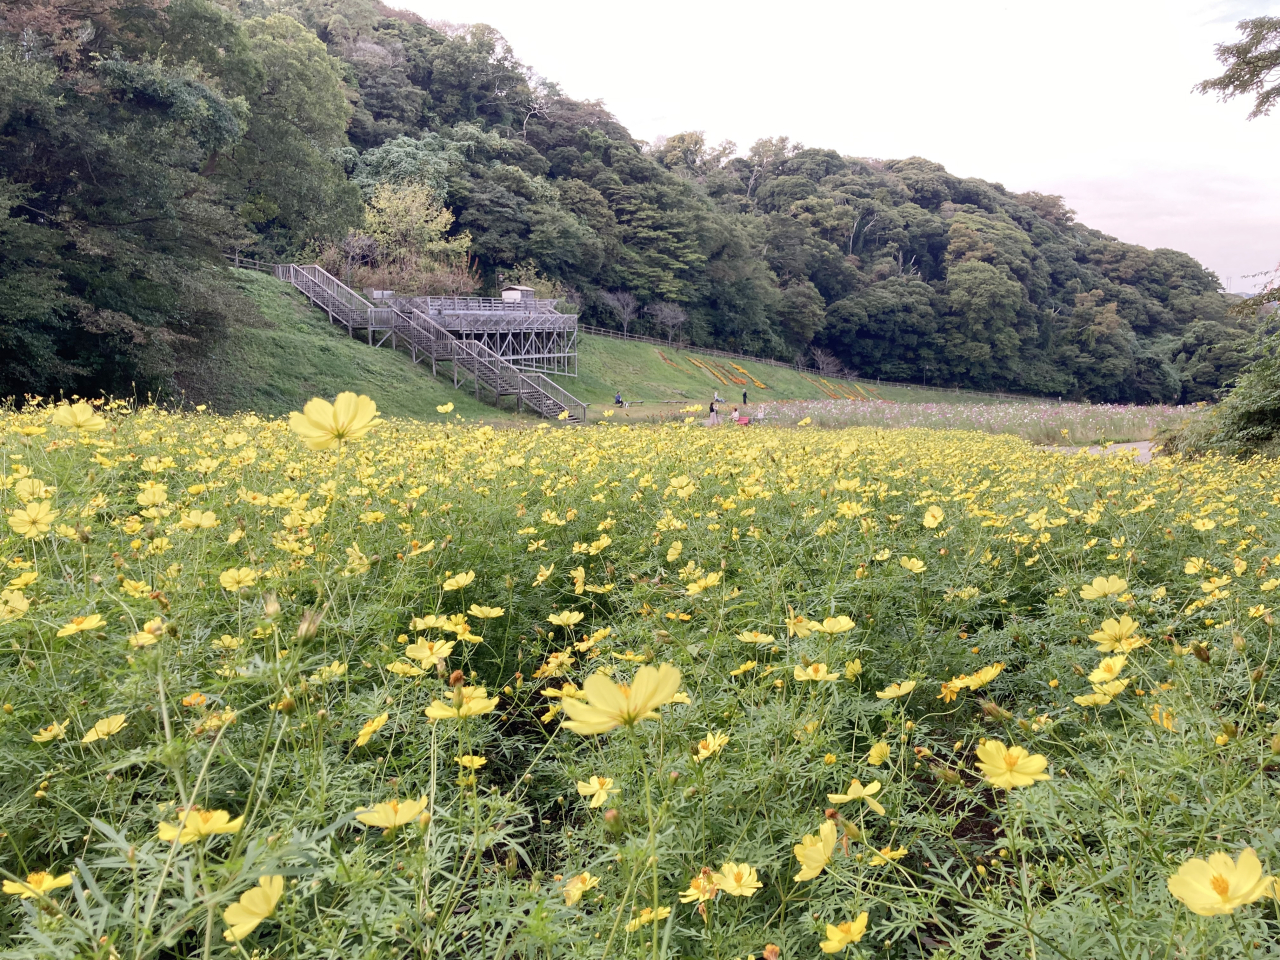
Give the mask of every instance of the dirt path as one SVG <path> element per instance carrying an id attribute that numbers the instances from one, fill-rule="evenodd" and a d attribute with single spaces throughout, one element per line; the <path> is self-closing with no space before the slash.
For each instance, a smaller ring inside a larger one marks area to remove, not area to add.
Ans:
<path id="1" fill-rule="evenodd" d="M 1151 460 L 1154 441 L 1147 441 L 1116 443 L 1105 447 L 1096 445 L 1085 447 L 1051 446 L 1041 447 L 1041 449 L 1066 455 L 1073 455 L 1082 451 L 1095 455 L 1107 455 L 1136 451 L 1135 459 L 1141 463 L 1146 463 Z"/>

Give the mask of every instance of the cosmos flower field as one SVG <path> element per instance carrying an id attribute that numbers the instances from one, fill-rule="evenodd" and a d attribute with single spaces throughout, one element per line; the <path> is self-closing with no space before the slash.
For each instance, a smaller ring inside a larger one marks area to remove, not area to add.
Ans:
<path id="1" fill-rule="evenodd" d="M 496 430 L 441 410 L 438 423 L 377 419 L 372 401 L 347 394 L 277 421 L 105 403 L 0 412 L 0 880 L 0 958 L 176 958 L 931 958 L 1274 957 L 1280 916 L 1272 874 L 1280 870 L 1280 691 L 1272 693 L 1280 495 L 1274 463 L 1058 456 L 1011 435 L 916 429 L 774 427 L 710 430 L 695 422 Z"/>
<path id="2" fill-rule="evenodd" d="M 1109 441 L 1136 441 L 1153 439 L 1162 429 L 1171 428 L 1200 412 L 1200 406 L 1183 406 L 1058 403 L 1046 401 L 1018 401 L 979 403 L 919 403 L 824 400 L 816 401 L 773 401 L 759 404 L 756 411 L 768 424 L 791 425 L 804 420 L 824 428 L 875 427 L 894 429 L 920 428 L 973 431 L 1013 435 L 1040 444 L 1091 444 Z"/>

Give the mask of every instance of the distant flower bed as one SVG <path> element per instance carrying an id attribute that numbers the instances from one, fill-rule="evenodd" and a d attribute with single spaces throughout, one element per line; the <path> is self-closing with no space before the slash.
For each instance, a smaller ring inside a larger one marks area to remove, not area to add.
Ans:
<path id="1" fill-rule="evenodd" d="M 887 428 L 922 428 L 978 431 L 995 434 L 1012 434 L 1036 443 L 1077 445 L 1152 439 L 1158 431 L 1190 416 L 1200 408 L 1193 406 L 1144 406 L 1101 404 L 1097 405 L 1043 402 L 985 403 L 903 403 L 838 400 L 796 401 L 767 402 L 757 407 L 757 415 L 778 425 L 799 424 L 804 418 L 821 427 L 877 426 Z"/>

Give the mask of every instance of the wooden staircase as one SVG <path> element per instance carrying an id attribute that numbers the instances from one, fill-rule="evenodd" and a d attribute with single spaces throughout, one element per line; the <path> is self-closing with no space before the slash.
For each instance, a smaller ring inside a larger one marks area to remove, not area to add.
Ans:
<path id="1" fill-rule="evenodd" d="M 588 407 L 543 374 L 518 368 L 480 342 L 456 337 L 426 314 L 412 307 L 406 311 L 387 306 L 375 306 L 317 265 L 278 264 L 274 268 L 275 276 L 292 284 L 328 315 L 332 322 L 342 324 L 352 336 L 364 337 L 371 346 L 387 345 L 407 351 L 416 364 L 429 359 L 435 376 L 438 363 L 451 363 L 455 389 L 468 377 L 473 381 L 476 399 L 481 399 L 482 389 L 492 395 L 495 406 L 501 397 L 514 396 L 517 410 L 528 409 L 544 417 L 586 423 Z"/>

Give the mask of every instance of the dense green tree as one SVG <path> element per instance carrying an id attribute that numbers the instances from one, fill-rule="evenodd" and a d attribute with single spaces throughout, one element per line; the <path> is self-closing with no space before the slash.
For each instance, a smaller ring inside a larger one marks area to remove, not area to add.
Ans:
<path id="1" fill-rule="evenodd" d="M 1263 16 L 1241 21 L 1236 25 L 1243 37 L 1237 42 L 1215 45 L 1215 56 L 1226 68 L 1222 76 L 1201 82 L 1196 88 L 1203 93 L 1216 92 L 1224 100 L 1237 96 L 1252 94 L 1255 99 L 1249 119 L 1268 115 L 1280 96 L 1280 82 L 1274 82 L 1280 71 L 1280 17 Z"/>
<path id="2" fill-rule="evenodd" d="M 0 224 L 0 344 L 39 358 L 24 371 L 10 362 L 2 390 L 117 389 L 128 380 L 158 387 L 188 346 L 217 335 L 234 311 L 235 296 L 206 295 L 223 248 L 240 247 L 273 259 L 313 248 L 335 251 L 376 197 L 426 192 L 451 212 L 451 251 L 467 245 L 470 258 L 454 278 L 461 288 L 516 274 L 580 293 L 585 320 L 616 326 L 613 293 L 635 298 L 635 332 L 660 333 L 658 318 L 680 317 L 680 337 L 788 359 L 815 347 L 868 376 L 1101 399 L 1198 401 L 1220 389 L 1246 362 L 1251 321 L 1230 316 L 1216 277 L 1183 253 L 1127 245 L 1076 222 L 1060 196 L 1011 192 L 919 157 L 888 161 L 854 158 L 780 137 L 760 139 L 744 151 L 688 130 L 642 145 L 598 103 L 575 101 L 525 66 L 493 27 L 432 24 L 373 0 L 93 0 L 11 0 L 0 11 Z M 1264 82 L 1269 26 L 1247 37 L 1250 77 L 1232 84 Z M 402 262 L 380 246 L 377 270 Z M 441 278 L 425 267 L 395 275 Z"/>

